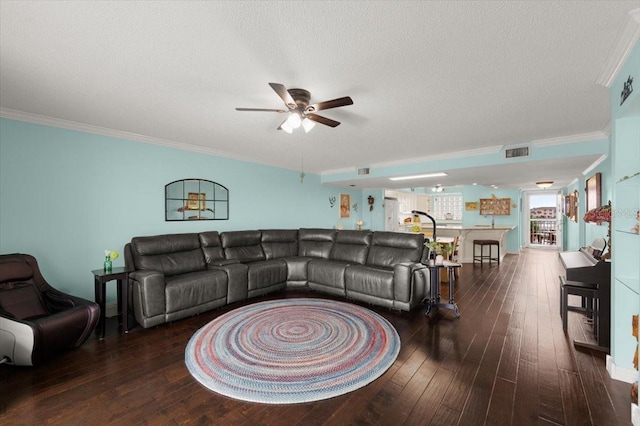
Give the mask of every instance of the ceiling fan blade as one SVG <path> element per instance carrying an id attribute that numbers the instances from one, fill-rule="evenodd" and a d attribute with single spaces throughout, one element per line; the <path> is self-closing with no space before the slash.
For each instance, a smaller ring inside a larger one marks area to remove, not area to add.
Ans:
<path id="1" fill-rule="evenodd" d="M 280 109 L 272 109 L 254 108 L 234 108 L 238 111 L 251 111 L 270 112 L 274 112 L 281 113 L 288 112 L 288 111 Z"/>
<path id="2" fill-rule="evenodd" d="M 285 104 L 289 109 L 293 109 L 297 107 L 296 103 L 283 84 L 275 83 L 268 83 L 272 88 L 279 96 L 283 100 Z"/>
<path id="3" fill-rule="evenodd" d="M 309 105 L 306 109 L 307 112 L 312 112 L 324 110 L 339 107 L 345 106 L 354 104 L 351 98 L 347 96 L 347 97 L 338 98 L 333 100 L 321 102 L 315 104 Z"/>
<path id="4" fill-rule="evenodd" d="M 319 123 L 332 127 L 337 127 L 340 123 L 340 122 L 321 116 L 314 114 L 306 114 L 306 118 L 307 118 L 318 123 Z"/>

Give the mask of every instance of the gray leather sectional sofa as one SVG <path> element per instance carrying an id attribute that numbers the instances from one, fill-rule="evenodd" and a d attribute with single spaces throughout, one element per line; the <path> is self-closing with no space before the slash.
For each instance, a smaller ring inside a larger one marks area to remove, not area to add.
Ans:
<path id="1" fill-rule="evenodd" d="M 319 229 L 289 230 L 256 230 L 159 235 L 133 238 L 125 247 L 125 265 L 133 272 L 129 273 L 134 313 L 139 324 L 146 328 L 204 312 L 225 305 L 288 288 L 304 288 L 403 311 L 409 311 L 420 304 L 429 291 L 429 272 L 422 262 L 426 253 L 423 234 Z"/>

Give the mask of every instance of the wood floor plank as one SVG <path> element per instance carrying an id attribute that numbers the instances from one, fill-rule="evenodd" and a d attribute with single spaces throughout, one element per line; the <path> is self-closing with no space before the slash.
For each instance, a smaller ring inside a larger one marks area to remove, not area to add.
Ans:
<path id="1" fill-rule="evenodd" d="M 592 424 L 590 416 L 590 412 L 585 393 L 580 391 L 583 387 L 579 375 L 571 372 L 561 370 L 559 374 L 562 392 L 563 403 L 565 414 L 564 424 L 569 425 L 587 425 Z"/>
<path id="2" fill-rule="evenodd" d="M 512 424 L 514 396 L 515 394 L 515 382 L 511 381 L 507 381 L 499 377 L 495 379 L 494 386 L 491 392 L 491 398 L 485 424 L 497 426 L 508 425 Z"/>

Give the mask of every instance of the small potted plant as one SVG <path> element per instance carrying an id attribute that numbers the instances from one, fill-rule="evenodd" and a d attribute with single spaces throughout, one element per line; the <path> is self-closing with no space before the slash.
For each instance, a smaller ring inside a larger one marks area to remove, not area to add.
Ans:
<path id="1" fill-rule="evenodd" d="M 448 261 L 453 250 L 452 244 L 447 243 L 443 243 L 435 241 L 431 241 L 424 244 L 430 249 L 430 258 L 435 258 L 435 264 L 442 264 L 445 257 Z"/>

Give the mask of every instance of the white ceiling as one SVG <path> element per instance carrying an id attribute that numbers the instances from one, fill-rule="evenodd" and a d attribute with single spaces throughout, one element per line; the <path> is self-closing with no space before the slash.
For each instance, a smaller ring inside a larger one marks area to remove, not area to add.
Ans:
<path id="1" fill-rule="evenodd" d="M 409 159 L 573 135 L 606 131 L 610 118 L 609 89 L 596 83 L 631 9 L 640 8 L 640 1 L 538 1 L 444 2 L 390 1 L 229 1 L 201 2 L 158 1 L 114 2 L 0 1 L 0 108 L 6 113 L 21 112 L 139 135 L 143 139 L 227 157 L 298 170 L 304 157 L 304 171 L 316 173 Z M 268 85 L 270 81 L 311 91 L 312 103 L 351 95 L 354 105 L 319 113 L 343 123 L 335 129 L 318 125 L 309 133 L 276 131 L 284 116 L 267 112 L 236 112 L 235 107 L 283 108 L 283 102 Z M 507 186 L 523 187 L 543 178 L 567 184 L 597 159 L 596 155 L 513 166 L 459 170 L 457 183 L 469 183 L 483 179 Z"/>

